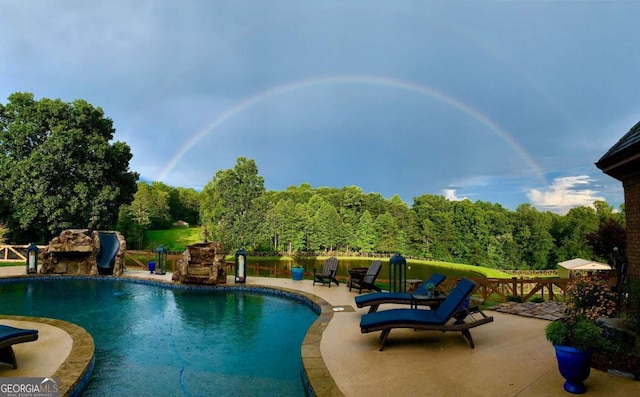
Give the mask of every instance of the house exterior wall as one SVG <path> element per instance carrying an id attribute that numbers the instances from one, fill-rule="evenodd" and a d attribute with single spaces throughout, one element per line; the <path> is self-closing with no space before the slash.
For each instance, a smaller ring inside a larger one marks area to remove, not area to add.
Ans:
<path id="1" fill-rule="evenodd" d="M 626 228 L 627 240 L 627 249 L 629 276 L 632 279 L 640 279 L 640 173 L 639 173 L 623 180 L 624 193 L 625 197 Z"/>

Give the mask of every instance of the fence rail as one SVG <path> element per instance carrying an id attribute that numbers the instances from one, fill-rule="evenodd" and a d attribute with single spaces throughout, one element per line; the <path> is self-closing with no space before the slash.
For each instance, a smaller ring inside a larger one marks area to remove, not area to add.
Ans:
<path id="1" fill-rule="evenodd" d="M 473 281 L 479 286 L 474 294 L 482 296 L 483 300 L 506 301 L 509 299 L 518 298 L 525 302 L 535 297 L 540 297 L 543 299 L 551 301 L 565 301 L 568 286 L 576 279 L 562 278 L 520 278 L 514 277 L 510 279 L 480 278 L 473 278 Z M 247 264 L 246 267 L 248 276 L 291 277 L 291 270 L 287 269 L 280 269 L 274 266 L 267 266 L 256 264 Z M 444 283 L 443 288 L 447 290 L 451 289 L 455 286 L 457 279 L 448 278 Z M 313 271 L 304 271 L 305 277 L 313 277 Z M 346 281 L 348 276 L 338 276 L 339 281 Z M 379 283 L 388 283 L 388 280 L 378 279 Z"/>
<path id="2" fill-rule="evenodd" d="M 27 249 L 29 245 L 6 245 L 2 244 L 0 247 L 0 261 L 5 262 L 26 262 Z M 39 251 L 43 250 L 47 247 L 43 245 L 37 245 Z"/>
<path id="3" fill-rule="evenodd" d="M 575 280 L 566 278 L 518 278 L 514 277 L 510 279 L 476 278 L 474 280 L 479 286 L 476 293 L 481 295 L 483 299 L 487 300 L 491 298 L 493 300 L 506 301 L 511 297 L 525 302 L 535 296 L 551 301 L 564 301 L 568 286 Z"/>
<path id="4" fill-rule="evenodd" d="M 155 251 L 141 250 L 127 250 L 125 253 L 125 260 L 130 261 L 134 263 L 138 266 L 143 268 L 147 268 L 147 263 L 150 261 L 155 260 L 156 256 Z M 169 252 L 171 253 L 167 253 L 167 266 L 166 270 L 172 272 L 176 270 L 177 266 L 177 262 L 182 256 L 182 252 L 178 253 Z M 139 258 L 145 258 L 142 260 Z"/>

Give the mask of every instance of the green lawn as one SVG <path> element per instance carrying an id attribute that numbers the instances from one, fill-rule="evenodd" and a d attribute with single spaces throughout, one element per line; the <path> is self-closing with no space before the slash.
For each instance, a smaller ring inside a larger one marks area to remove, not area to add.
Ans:
<path id="1" fill-rule="evenodd" d="M 164 230 L 152 230 L 144 232 L 145 248 L 152 250 L 156 248 L 160 245 L 164 245 L 168 250 L 177 251 L 181 251 L 185 250 L 186 246 L 203 241 L 202 228 L 198 227 L 194 227 L 190 228 L 176 228 Z"/>
<path id="2" fill-rule="evenodd" d="M 436 261 L 416 260 L 412 260 L 412 262 L 428 264 L 432 266 L 438 267 L 446 269 L 456 270 L 460 270 L 478 273 L 488 278 L 509 278 L 513 277 L 509 274 L 496 269 L 470 265 Z"/>
<path id="3" fill-rule="evenodd" d="M 26 263 L 14 262 L 0 262 L 0 267 L 18 266 L 26 266 Z"/>

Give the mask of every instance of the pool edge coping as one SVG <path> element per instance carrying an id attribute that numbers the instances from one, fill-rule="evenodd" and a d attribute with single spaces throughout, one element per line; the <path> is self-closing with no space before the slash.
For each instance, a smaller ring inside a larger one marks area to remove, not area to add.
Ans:
<path id="1" fill-rule="evenodd" d="M 170 281 L 148 279 L 124 275 L 120 276 L 51 275 L 16 275 L 5 277 L 0 277 L 0 280 L 56 279 L 66 278 L 85 279 L 100 279 L 125 280 L 136 283 L 197 290 L 202 289 L 228 289 L 236 291 L 258 292 L 281 291 L 287 294 L 294 295 L 306 301 L 318 315 L 307 331 L 300 348 L 300 352 L 302 363 L 301 375 L 306 395 L 321 397 L 332 396 L 339 397 L 344 395 L 337 385 L 326 365 L 320 347 L 323 332 L 333 318 L 333 306 L 323 299 L 312 293 L 281 287 L 258 284 L 244 285 L 230 285 L 226 284 L 216 285 L 183 284 Z M 23 321 L 41 322 L 61 328 L 71 336 L 74 341 L 72 349 L 67 358 L 53 375 L 59 377 L 62 385 L 68 385 L 60 395 L 65 396 L 73 396 L 82 391 L 91 374 L 95 360 L 95 347 L 91 335 L 83 328 L 75 324 L 61 320 L 45 318 L 21 316 L 12 316 L 0 314 L 0 318 L 10 318 Z M 76 335 L 80 342 L 76 345 Z"/>
<path id="2" fill-rule="evenodd" d="M 95 361 L 95 347 L 93 338 L 88 331 L 76 324 L 62 320 L 50 318 L 0 314 L 0 319 L 5 319 L 46 324 L 60 329 L 67 333 L 72 339 L 72 344 L 71 349 L 65 360 L 50 377 L 55 378 L 59 378 L 58 390 L 61 396 L 72 396 L 77 395 L 83 390 L 86 383 L 91 375 Z"/>

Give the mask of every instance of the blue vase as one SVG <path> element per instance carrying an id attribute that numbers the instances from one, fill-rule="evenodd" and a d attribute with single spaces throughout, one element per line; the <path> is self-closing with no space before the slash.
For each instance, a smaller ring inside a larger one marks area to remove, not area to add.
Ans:
<path id="1" fill-rule="evenodd" d="M 583 382 L 587 379 L 590 373 L 591 364 L 592 350 L 581 350 L 567 346 L 558 346 L 554 345 L 560 373 L 566 380 L 564 387 L 565 391 L 575 394 L 581 394 L 586 392 L 586 388 Z"/>
<path id="2" fill-rule="evenodd" d="M 304 268 L 298 267 L 294 267 L 291 269 L 292 273 L 292 279 L 295 280 L 302 280 L 303 278 L 303 276 Z"/>

